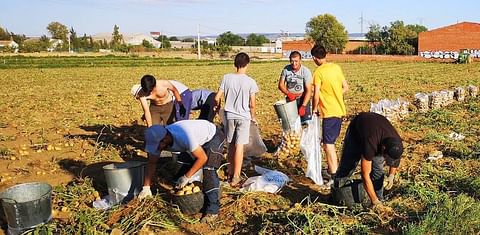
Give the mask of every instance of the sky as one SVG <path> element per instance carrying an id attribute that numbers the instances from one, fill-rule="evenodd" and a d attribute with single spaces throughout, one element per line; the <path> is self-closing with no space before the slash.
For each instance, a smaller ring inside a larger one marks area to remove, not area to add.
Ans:
<path id="1" fill-rule="evenodd" d="M 395 0 L 299 0 L 295 1 L 279 0 L 9 0 L 2 0 L 0 7 L 0 27 L 12 32 L 29 36 L 49 35 L 46 27 L 50 22 L 57 21 L 76 31 L 78 35 L 93 35 L 97 33 L 111 33 L 115 24 L 119 26 L 121 33 L 148 33 L 152 31 L 161 33 L 168 36 L 178 36 L 197 35 L 197 26 L 202 36 L 217 35 L 227 31 L 235 33 L 278 33 L 282 32 L 299 33 L 304 33 L 306 24 L 312 17 L 327 13 L 334 15 L 339 22 L 343 24 L 349 33 L 367 32 L 369 24 L 389 25 L 392 21 L 401 20 L 408 24 L 420 24 L 426 26 L 429 30 L 465 21 L 480 23 L 480 0 Z M 363 30 L 360 22 L 363 14 Z"/>

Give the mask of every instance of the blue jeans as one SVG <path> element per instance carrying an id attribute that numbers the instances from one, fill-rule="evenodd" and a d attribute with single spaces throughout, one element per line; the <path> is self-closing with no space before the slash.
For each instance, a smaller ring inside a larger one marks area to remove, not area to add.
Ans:
<path id="1" fill-rule="evenodd" d="M 334 187 L 342 187 L 352 175 L 360 160 L 363 153 L 363 146 L 350 135 L 350 132 L 347 128 L 347 132 L 344 140 L 342 156 L 340 160 L 339 166 L 336 173 L 334 177 Z M 380 155 L 376 156 L 372 159 L 372 170 L 370 174 L 371 179 L 377 196 L 379 200 L 383 200 L 383 192 L 384 170 L 383 171 L 384 163 L 384 157 Z"/>
<path id="2" fill-rule="evenodd" d="M 214 137 L 208 142 L 202 146 L 208 158 L 207 163 L 203 167 L 203 181 L 204 205 L 201 211 L 205 214 L 218 214 L 220 206 L 219 199 L 220 195 L 219 194 L 220 181 L 218 177 L 217 170 L 220 166 L 223 158 L 223 149 L 225 141 L 225 136 L 221 128 L 217 127 L 216 133 Z M 179 161 L 183 162 L 182 167 L 176 176 L 180 176 L 184 174 L 190 169 L 194 161 L 187 153 L 183 153 L 179 155 Z"/>

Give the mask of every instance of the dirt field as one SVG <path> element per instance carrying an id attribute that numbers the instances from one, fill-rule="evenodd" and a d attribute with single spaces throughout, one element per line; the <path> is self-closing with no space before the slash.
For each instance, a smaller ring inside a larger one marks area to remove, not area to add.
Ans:
<path id="1" fill-rule="evenodd" d="M 167 233 L 191 234 L 224 233 L 350 233 L 421 232 L 424 226 L 438 226 L 441 221 L 429 221 L 428 212 L 450 211 L 440 206 L 452 203 L 458 207 L 465 194 L 468 203 L 476 205 L 466 216 L 480 216 L 479 146 L 480 108 L 478 98 L 469 98 L 465 103 L 458 103 L 424 114 L 415 113 L 405 120 L 394 123 L 407 144 L 398 184 L 387 195 L 388 205 L 395 209 L 395 214 L 386 216 L 373 214 L 367 209 L 348 210 L 329 205 L 329 194 L 304 176 L 305 162 L 301 155 L 282 160 L 275 159 L 272 154 L 280 142 L 281 130 L 272 106 L 281 96 L 277 89 L 277 80 L 285 61 L 256 62 L 251 64 L 248 72 L 257 82 L 261 90 L 257 99 L 259 126 L 269 152 L 260 158 L 254 158 L 253 163 L 279 170 L 291 176 L 292 182 L 278 195 L 263 193 L 242 193 L 227 189 L 223 192 L 221 216 L 218 223 L 212 226 L 198 224 L 198 217 L 185 216 L 169 205 L 168 186 L 168 174 L 174 166 L 167 159 L 160 167 L 161 173 L 156 186 L 160 193 L 156 198 L 142 202 L 135 200 L 128 205 L 101 212 L 91 208 L 95 190 L 103 197 L 107 194 L 102 166 L 112 162 L 135 160 L 145 161 L 143 150 L 143 124 L 140 120 L 141 106 L 130 96 L 130 88 L 145 74 L 152 74 L 158 78 L 179 80 L 193 89 L 202 88 L 216 90 L 223 74 L 233 71 L 232 64 L 196 64 L 187 61 L 176 65 L 161 65 L 162 58 L 154 57 L 154 66 L 146 66 L 132 58 L 125 62 L 133 65 L 109 67 L 108 62 L 92 67 L 61 66 L 57 67 L 7 68 L 0 69 L 0 155 L 0 191 L 18 183 L 40 181 L 56 186 L 54 194 L 55 223 L 42 227 L 43 231 L 84 234 L 89 233 L 110 233 L 114 227 L 126 233 L 146 230 Z M 479 87 L 480 67 L 476 64 L 464 65 L 425 62 L 418 57 L 348 56 L 333 56 L 332 60 L 339 61 L 351 88 L 345 97 L 348 113 L 342 128 L 341 139 L 352 115 L 370 109 L 370 104 L 384 98 L 395 99 L 400 97 L 412 101 L 415 93 L 446 89 L 473 84 Z M 443 151 L 444 158 L 436 162 L 427 162 L 424 157 L 434 150 Z M 480 229 L 473 218 L 467 217 L 462 221 L 468 230 L 478 234 Z M 452 131 L 461 133 L 467 137 L 459 143 L 445 137 Z M 93 63 L 89 57 L 84 57 L 82 63 Z M 314 64 L 309 60 L 306 64 L 313 72 Z M 440 204 L 432 203 L 437 199 L 447 201 Z M 339 140 L 336 149 L 342 147 Z M 7 226 L 3 219 L 3 230 Z"/>

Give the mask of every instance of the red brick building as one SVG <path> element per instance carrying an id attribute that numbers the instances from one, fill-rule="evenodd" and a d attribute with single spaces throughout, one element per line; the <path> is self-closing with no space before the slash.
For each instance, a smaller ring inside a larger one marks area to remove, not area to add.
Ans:
<path id="1" fill-rule="evenodd" d="M 304 40 L 288 41 L 283 41 L 282 44 L 282 49 L 284 56 L 284 57 L 288 57 L 291 51 L 299 51 L 302 55 L 302 57 L 309 58 L 311 58 L 310 51 L 313 47 L 314 46 L 314 42 L 303 39 Z M 368 43 L 366 39 L 360 38 L 349 38 L 348 42 L 346 44 L 344 49 L 340 52 L 339 53 L 345 54 L 354 52 L 356 50 L 360 47 L 368 45 Z"/>
<path id="2" fill-rule="evenodd" d="M 466 49 L 475 57 L 480 57 L 480 24 L 471 22 L 464 22 L 440 28 L 420 33 L 418 39 L 419 55 L 428 58 L 453 58 L 458 55 L 458 51 Z"/>

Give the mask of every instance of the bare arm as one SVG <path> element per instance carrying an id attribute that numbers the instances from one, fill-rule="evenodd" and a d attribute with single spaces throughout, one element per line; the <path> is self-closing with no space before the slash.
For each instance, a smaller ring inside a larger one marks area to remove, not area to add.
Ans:
<path id="1" fill-rule="evenodd" d="M 219 110 L 221 106 L 221 102 L 223 95 L 223 91 L 219 90 L 218 90 L 215 96 L 214 101 L 215 99 L 215 104 L 216 110 Z"/>
<path id="2" fill-rule="evenodd" d="M 305 86 L 305 94 L 304 99 L 302 104 L 303 106 L 307 106 L 308 102 L 309 102 L 312 95 L 312 91 L 313 89 L 311 84 L 309 84 Z"/>
<path id="3" fill-rule="evenodd" d="M 180 94 L 176 87 L 170 82 L 168 82 L 169 85 L 167 89 L 171 91 L 172 91 L 173 94 L 177 102 L 180 103 L 182 102 L 182 99 Z"/>
<path id="4" fill-rule="evenodd" d="M 313 113 L 317 113 L 318 112 L 318 108 L 320 97 L 320 85 L 314 85 L 313 100 L 312 111 Z"/>
<path id="5" fill-rule="evenodd" d="M 185 173 L 185 176 L 189 178 L 193 176 L 196 172 L 204 166 L 208 159 L 206 154 L 202 147 L 200 146 L 198 146 L 193 152 L 192 150 L 192 155 L 196 160 L 193 165 L 187 173 Z"/>
<path id="6" fill-rule="evenodd" d="M 280 77 L 278 84 L 278 88 L 283 94 L 287 95 L 288 93 L 288 89 L 287 89 L 285 84 L 285 80 Z"/>
<path id="7" fill-rule="evenodd" d="M 255 111 L 256 105 L 255 97 L 255 93 L 251 93 L 253 94 L 250 94 L 250 100 L 249 105 L 251 117 L 252 121 L 257 122 L 256 117 Z"/>
<path id="8" fill-rule="evenodd" d="M 348 84 L 346 80 L 343 80 L 342 85 L 342 89 L 343 93 L 346 93 L 349 89 L 349 88 Z"/>
<path id="9" fill-rule="evenodd" d="M 399 168 L 393 167 L 389 167 L 389 175 L 395 175 L 398 169 Z"/>
<path id="10" fill-rule="evenodd" d="M 363 158 L 361 160 L 361 173 L 364 187 L 372 203 L 378 201 L 378 197 L 376 195 L 374 188 L 373 183 L 371 180 L 370 175 L 372 168 L 372 161 L 369 161 Z"/>
<path id="11" fill-rule="evenodd" d="M 144 112 L 145 120 L 147 124 L 147 128 L 148 127 L 152 126 L 152 119 L 151 114 L 149 109 L 149 105 L 147 99 L 147 97 L 143 96 L 145 97 L 140 97 L 139 100 L 141 104 L 142 108 Z"/>

